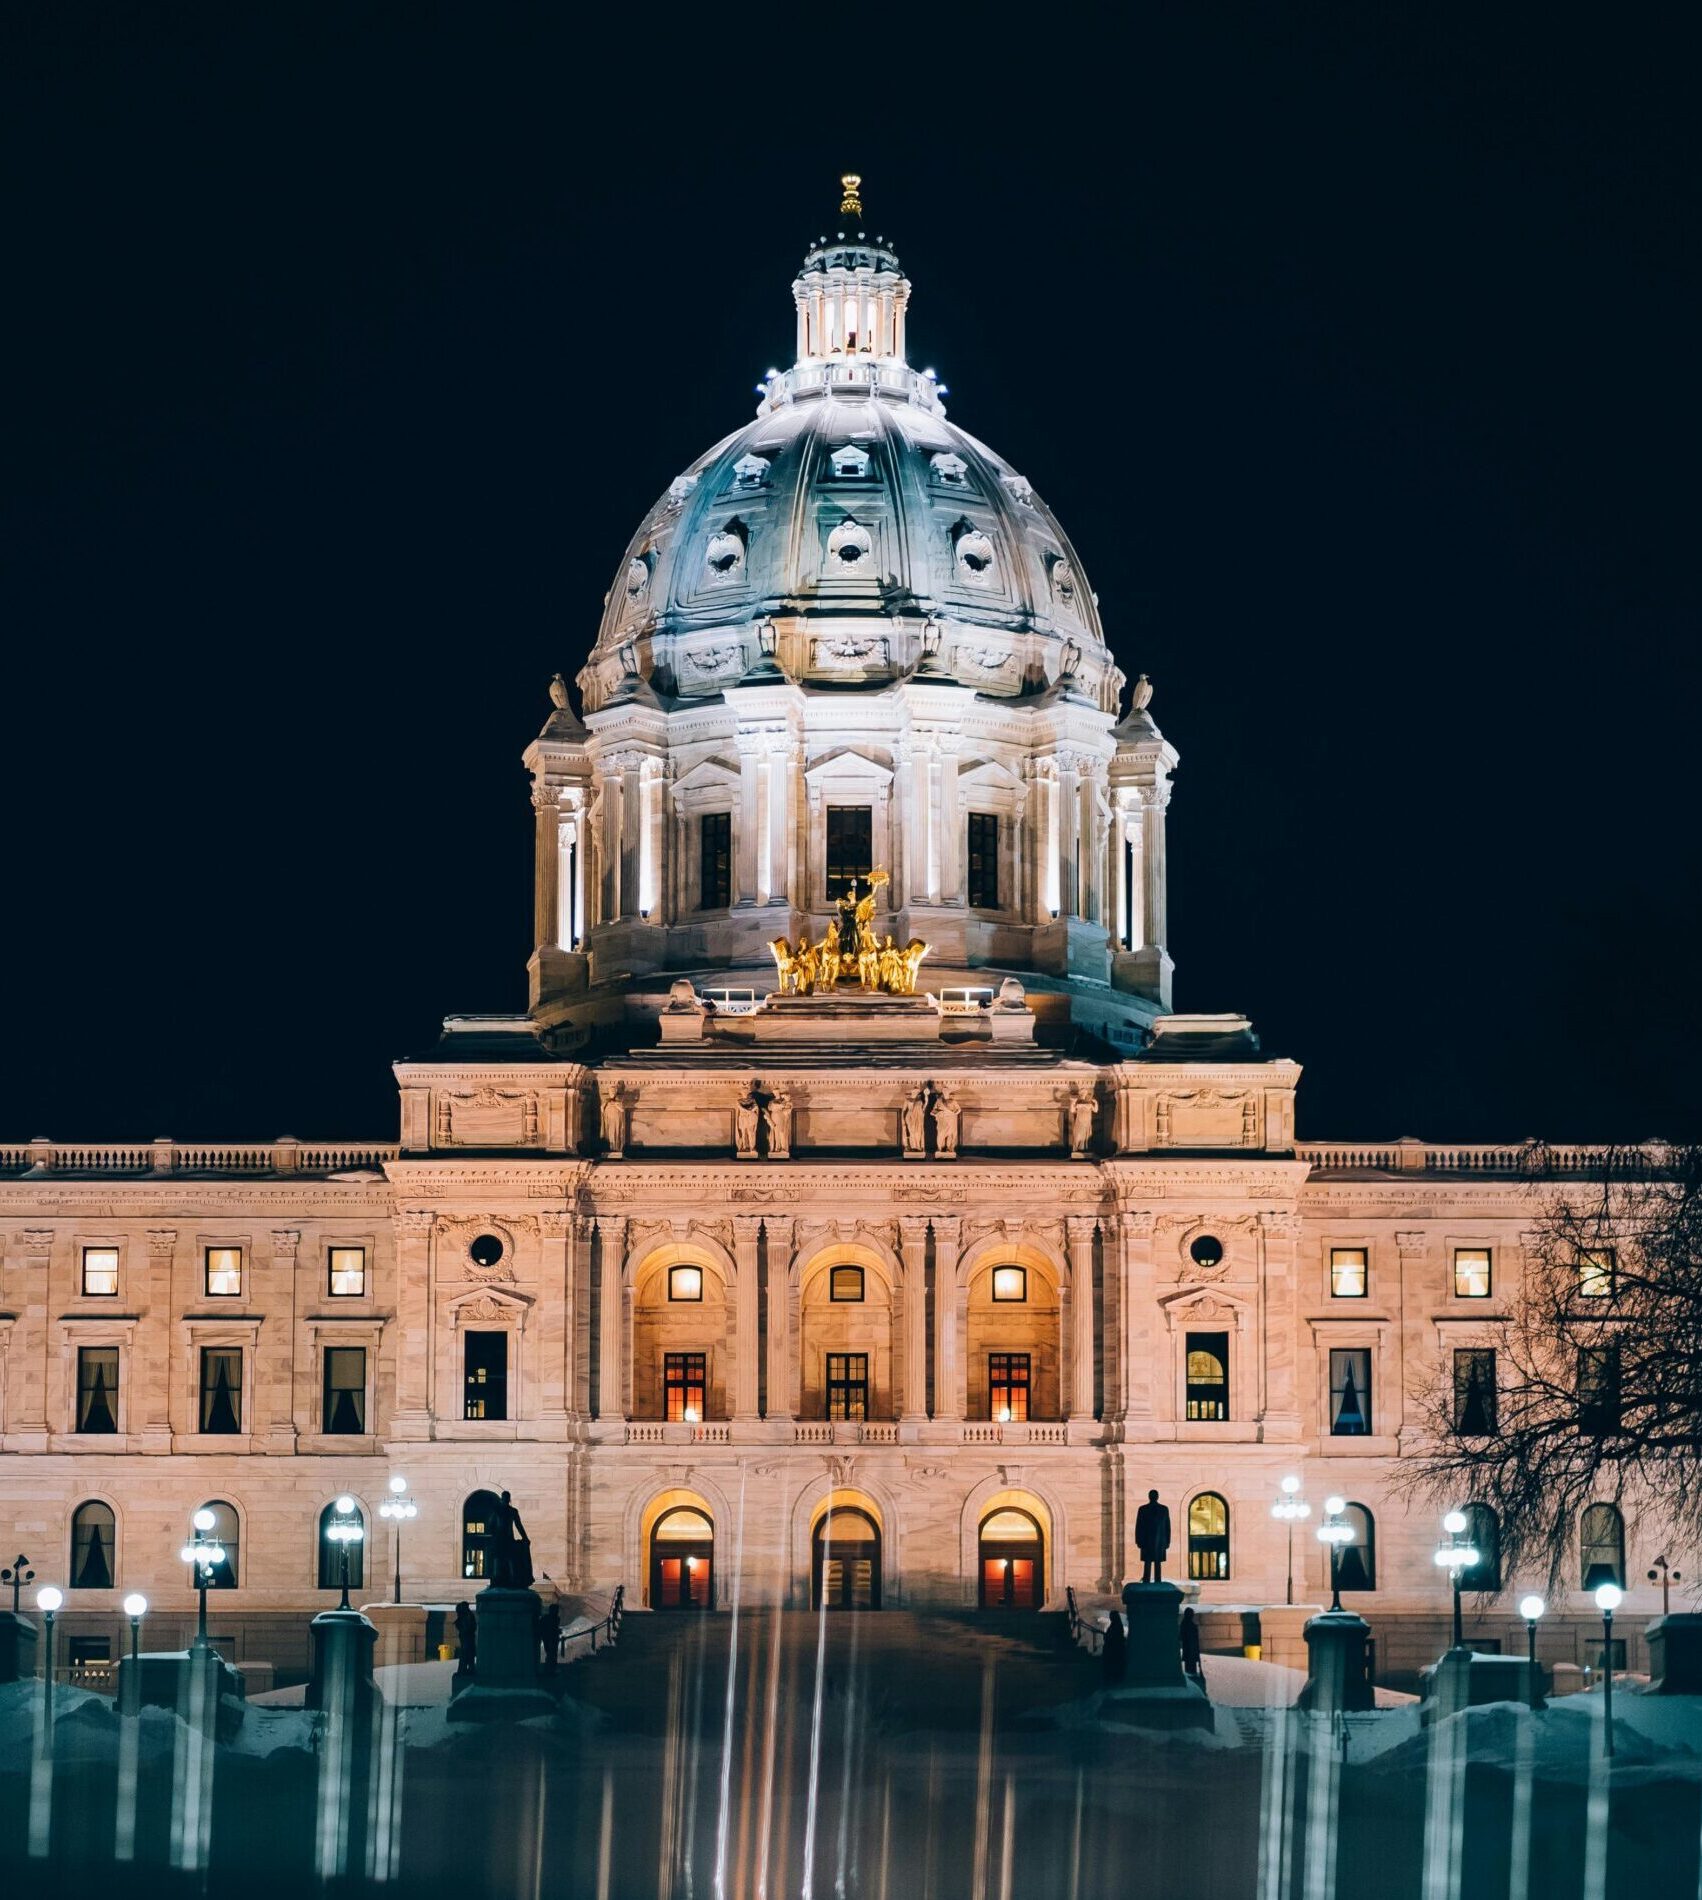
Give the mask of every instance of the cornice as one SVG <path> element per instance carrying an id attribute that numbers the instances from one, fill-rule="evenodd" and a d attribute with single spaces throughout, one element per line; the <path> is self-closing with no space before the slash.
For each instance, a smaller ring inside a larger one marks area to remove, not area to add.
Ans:
<path id="1" fill-rule="evenodd" d="M 390 1203 L 392 1196 L 388 1181 L 344 1182 L 297 1177 L 243 1177 L 191 1181 L 114 1178 L 75 1184 L 49 1180 L 0 1184 L 0 1220 L 41 1218 L 52 1215 L 83 1218 L 106 1215 L 169 1216 L 193 1220 L 197 1215 L 234 1211 L 260 1218 L 275 1214 L 300 1215 L 320 1209 Z"/>

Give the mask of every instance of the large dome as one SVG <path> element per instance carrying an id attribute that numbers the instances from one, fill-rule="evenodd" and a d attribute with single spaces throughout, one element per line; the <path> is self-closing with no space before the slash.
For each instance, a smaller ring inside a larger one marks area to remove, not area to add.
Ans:
<path id="1" fill-rule="evenodd" d="M 1114 708 L 1116 687 L 1094 597 L 1066 534 L 1027 480 L 992 450 L 946 419 L 939 383 L 903 360 L 903 323 L 908 287 L 889 248 L 853 235 L 813 246 L 796 285 L 800 355 L 791 370 L 768 373 L 756 419 L 690 463 L 656 502 L 626 548 L 607 598 L 595 650 L 579 679 L 589 710 L 642 681 L 666 702 L 707 698 L 740 680 L 772 653 L 788 678 L 833 685 L 878 687 L 919 670 L 999 697 L 1029 696 L 1066 677 L 1074 690 Z"/>

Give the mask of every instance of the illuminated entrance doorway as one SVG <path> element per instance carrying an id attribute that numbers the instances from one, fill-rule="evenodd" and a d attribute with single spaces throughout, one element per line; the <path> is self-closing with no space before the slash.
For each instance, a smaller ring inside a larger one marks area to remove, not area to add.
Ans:
<path id="1" fill-rule="evenodd" d="M 837 1506 L 824 1513 L 813 1534 L 812 1607 L 853 1610 L 879 1609 L 881 1600 L 881 1564 L 880 1531 L 871 1516 L 860 1508 Z"/>
<path id="2" fill-rule="evenodd" d="M 1043 1535 L 1036 1521 L 1025 1511 L 1005 1507 L 993 1513 L 981 1524 L 979 1538 L 979 1603 L 984 1609 L 1040 1610 L 1044 1595 Z"/>
<path id="3" fill-rule="evenodd" d="M 681 1505 L 662 1514 L 652 1531 L 650 1601 L 654 1610 L 706 1610 L 714 1608 L 714 1534 L 712 1521 L 701 1510 Z"/>

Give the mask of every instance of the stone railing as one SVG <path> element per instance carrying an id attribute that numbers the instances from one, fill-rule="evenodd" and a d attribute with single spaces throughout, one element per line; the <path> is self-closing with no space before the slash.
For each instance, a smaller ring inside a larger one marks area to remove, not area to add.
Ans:
<path id="1" fill-rule="evenodd" d="M 165 1138 L 143 1143 L 59 1143 L 44 1138 L 23 1142 L 0 1143 L 0 1175 L 92 1174 L 137 1177 L 162 1177 L 211 1174 L 256 1176 L 376 1171 L 400 1153 L 399 1144 L 376 1142 L 322 1142 L 283 1137 L 263 1143 L 184 1143 Z"/>
<path id="2" fill-rule="evenodd" d="M 966 1444 L 991 1444 L 1063 1445 L 1068 1442 L 1066 1425 L 1060 1422 L 1002 1422 L 968 1421 L 962 1425 L 962 1441 Z"/>
<path id="3" fill-rule="evenodd" d="M 1599 1145 L 1566 1143 L 1432 1144 L 1409 1138 L 1387 1143 L 1297 1142 L 1295 1154 L 1321 1172 L 1453 1173 L 1512 1176 L 1530 1179 L 1587 1175 L 1598 1169 L 1609 1150 Z"/>

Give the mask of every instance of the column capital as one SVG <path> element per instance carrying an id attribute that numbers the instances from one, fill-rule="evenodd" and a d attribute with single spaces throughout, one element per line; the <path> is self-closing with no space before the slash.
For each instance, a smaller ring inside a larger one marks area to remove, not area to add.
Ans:
<path id="1" fill-rule="evenodd" d="M 905 1214 L 898 1217 L 901 1241 L 903 1247 L 925 1246 L 930 1222 L 926 1215 Z"/>
<path id="2" fill-rule="evenodd" d="M 961 1217 L 953 1215 L 947 1216 L 934 1216 L 931 1220 L 936 1246 L 947 1246 L 955 1249 L 960 1245 L 962 1226 Z"/>
<path id="3" fill-rule="evenodd" d="M 147 1231 L 148 1256 L 153 1259 L 169 1259 L 174 1252 L 177 1239 L 177 1230 L 170 1228 L 152 1228 Z"/>
<path id="4" fill-rule="evenodd" d="M 1298 1239 L 1304 1231 L 1303 1219 L 1298 1213 L 1286 1211 L 1267 1211 L 1260 1217 L 1262 1230 L 1269 1236 L 1287 1239 Z"/>
<path id="5" fill-rule="evenodd" d="M 1066 1216 L 1065 1223 L 1071 1246 L 1090 1244 L 1099 1222 L 1096 1215 L 1073 1214 Z"/>
<path id="6" fill-rule="evenodd" d="M 1122 1209 L 1118 1216 L 1120 1228 L 1125 1238 L 1151 1238 L 1156 1231 L 1157 1213 L 1148 1209 Z"/>
<path id="7" fill-rule="evenodd" d="M 279 1228 L 270 1231 L 272 1257 L 275 1264 L 293 1263 L 296 1259 L 300 1240 L 300 1230 Z"/>
<path id="8" fill-rule="evenodd" d="M 764 1223 L 764 1217 L 757 1214 L 737 1214 L 732 1217 L 733 1232 L 735 1249 L 745 1247 L 756 1248 Z"/>
<path id="9" fill-rule="evenodd" d="M 433 1232 L 436 1220 L 435 1211 L 428 1209 L 398 1209 L 393 1217 L 399 1234 L 406 1237 L 428 1237 Z"/>
<path id="10" fill-rule="evenodd" d="M 542 1210 L 539 1215 L 541 1237 L 545 1239 L 562 1240 L 574 1237 L 577 1223 L 576 1215 L 566 1210 Z"/>

